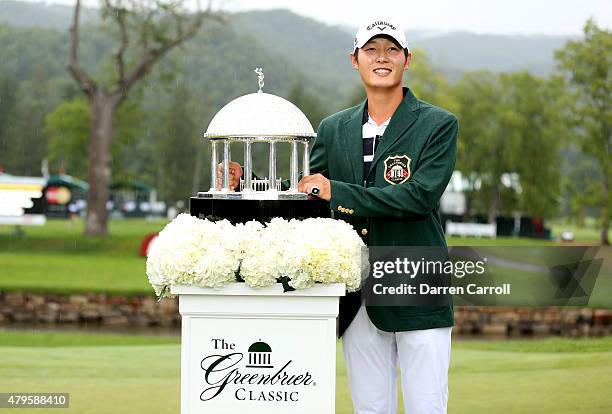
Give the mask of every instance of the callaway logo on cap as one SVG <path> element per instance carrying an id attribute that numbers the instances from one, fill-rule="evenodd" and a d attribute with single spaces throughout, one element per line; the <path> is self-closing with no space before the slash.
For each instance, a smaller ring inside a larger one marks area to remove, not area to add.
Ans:
<path id="1" fill-rule="evenodd" d="M 370 21 L 360 27 L 354 39 L 354 48 L 360 48 L 372 38 L 372 37 L 380 35 L 386 35 L 392 37 L 403 49 L 408 49 L 408 47 L 404 31 L 397 23 L 390 19 L 385 19 L 377 18 Z"/>

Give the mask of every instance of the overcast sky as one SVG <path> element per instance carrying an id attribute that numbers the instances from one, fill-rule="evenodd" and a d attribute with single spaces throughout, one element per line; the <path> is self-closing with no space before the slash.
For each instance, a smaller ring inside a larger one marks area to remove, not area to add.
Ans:
<path id="1" fill-rule="evenodd" d="M 405 30 L 415 30 L 442 31 L 461 30 L 481 33 L 514 34 L 579 34 L 588 17 L 593 17 L 600 27 L 612 28 L 612 0 L 422 0 L 418 1 L 410 0 L 388 1 L 372 0 L 214 0 L 213 4 L 229 11 L 280 8 L 284 8 L 329 24 L 337 24 L 355 27 L 371 16 L 378 15 L 394 16 L 399 23 L 403 25 Z M 48 3 L 74 4 L 74 0 L 41 0 Z M 85 4 L 96 5 L 97 0 L 84 0 Z M 208 0 L 200 0 L 204 4 Z"/>

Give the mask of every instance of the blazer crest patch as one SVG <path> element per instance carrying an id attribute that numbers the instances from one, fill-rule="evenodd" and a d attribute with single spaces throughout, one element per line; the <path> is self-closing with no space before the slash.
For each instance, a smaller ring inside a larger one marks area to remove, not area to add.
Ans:
<path id="1" fill-rule="evenodd" d="M 410 178 L 411 174 L 410 168 L 411 158 L 405 155 L 399 155 L 397 156 L 390 156 L 385 159 L 384 163 L 385 167 L 384 176 L 385 180 L 391 184 L 401 184 L 405 182 Z"/>

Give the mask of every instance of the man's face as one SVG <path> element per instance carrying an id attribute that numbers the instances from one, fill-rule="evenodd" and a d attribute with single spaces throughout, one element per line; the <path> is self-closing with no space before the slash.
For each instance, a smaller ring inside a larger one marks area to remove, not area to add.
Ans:
<path id="1" fill-rule="evenodd" d="M 403 72 L 408 68 L 411 60 L 411 54 L 406 58 L 403 50 L 392 41 L 386 38 L 378 37 L 370 40 L 361 48 L 357 50 L 358 55 L 350 54 L 353 66 L 359 70 L 361 78 L 366 88 L 377 88 L 390 89 L 401 87 L 402 83 Z"/>

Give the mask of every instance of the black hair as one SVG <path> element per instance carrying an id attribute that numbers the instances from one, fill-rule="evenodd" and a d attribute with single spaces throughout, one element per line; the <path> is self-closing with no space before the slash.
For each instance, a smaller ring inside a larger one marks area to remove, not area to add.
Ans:
<path id="1" fill-rule="evenodd" d="M 403 49 L 405 57 L 406 61 L 408 56 L 409 52 L 410 51 L 406 48 L 402 48 L 402 47 L 398 42 L 396 39 L 391 36 L 385 34 L 381 34 L 379 35 L 373 36 L 372 38 L 367 41 L 369 41 L 376 38 L 384 38 L 394 43 L 398 48 Z M 353 51 L 356 60 L 358 61 L 358 52 L 359 48 L 355 48 L 354 53 Z"/>

